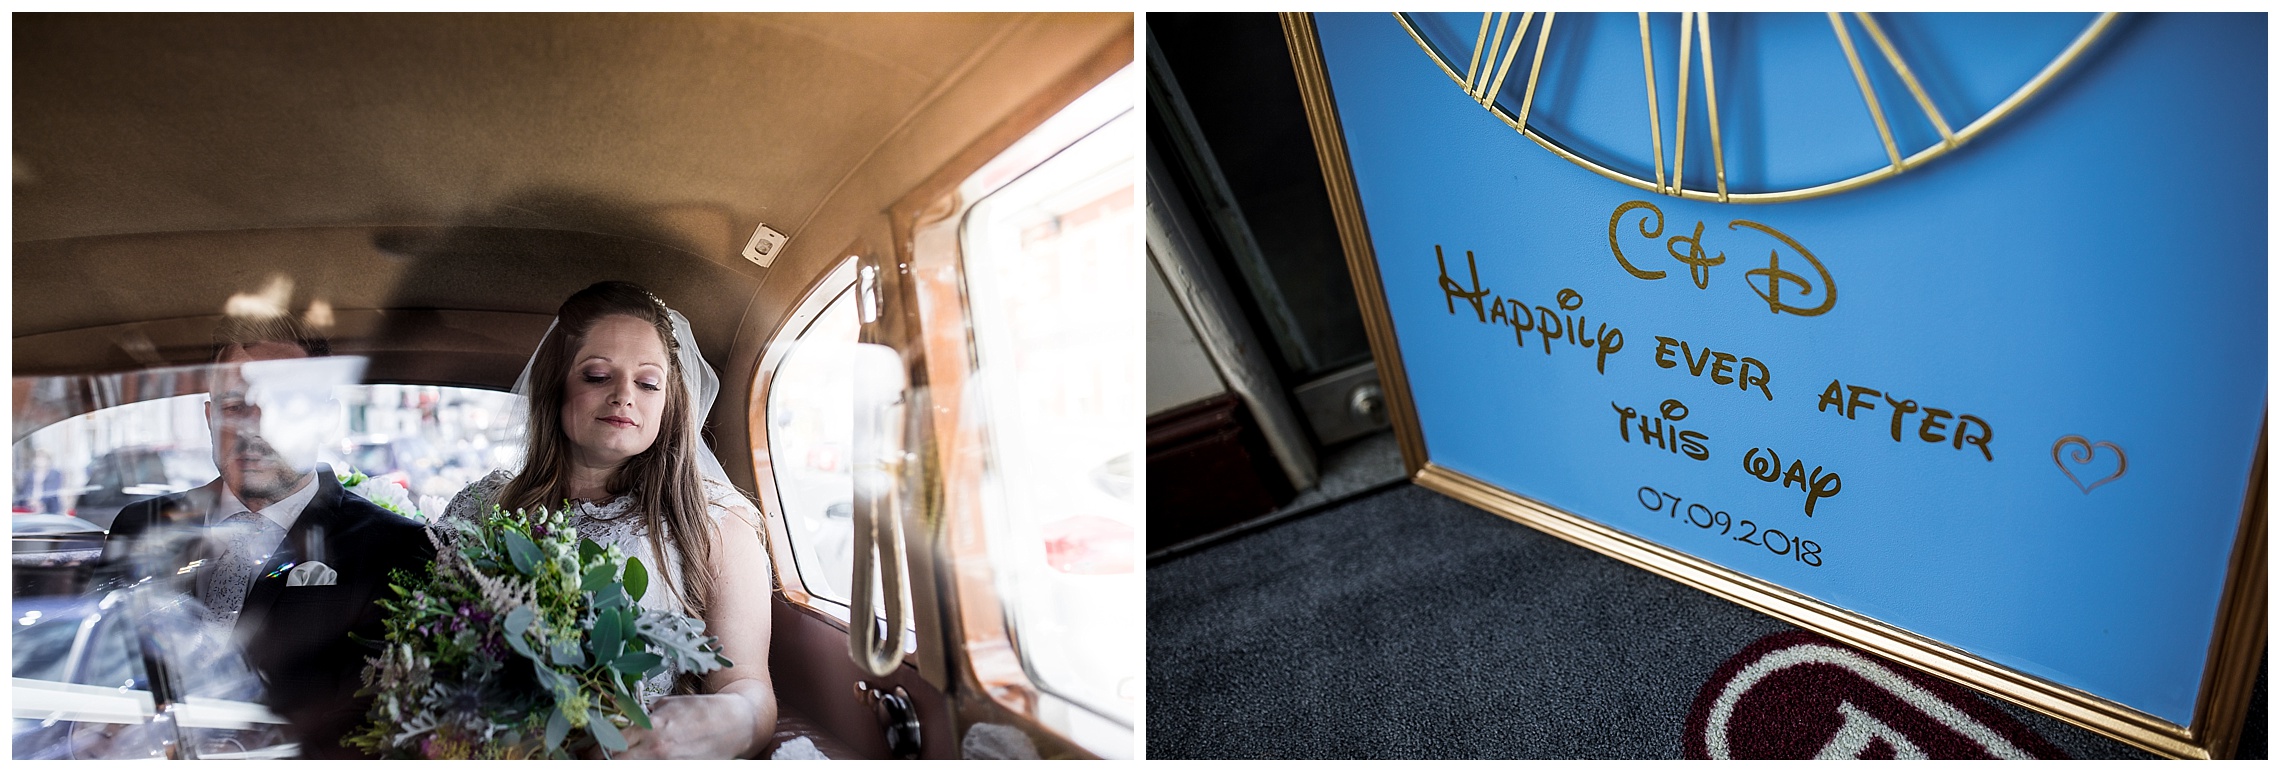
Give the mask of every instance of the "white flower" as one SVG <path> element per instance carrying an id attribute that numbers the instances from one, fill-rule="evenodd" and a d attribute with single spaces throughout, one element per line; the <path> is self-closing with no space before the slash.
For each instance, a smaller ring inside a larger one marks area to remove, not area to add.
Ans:
<path id="1" fill-rule="evenodd" d="M 395 513 L 417 520 L 426 520 L 427 516 L 420 507 L 414 504 L 408 493 L 402 486 L 378 478 L 365 477 L 361 482 L 348 487 L 349 491 Z"/>

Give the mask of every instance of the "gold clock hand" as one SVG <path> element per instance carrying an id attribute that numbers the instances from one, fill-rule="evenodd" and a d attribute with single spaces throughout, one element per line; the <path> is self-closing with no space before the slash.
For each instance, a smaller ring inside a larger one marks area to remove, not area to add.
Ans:
<path id="1" fill-rule="evenodd" d="M 1894 174 L 1903 171 L 1905 167 L 1877 98 L 1858 56 L 1841 16 L 1835 12 L 1827 12 L 1828 17 L 1873 118 L 1881 140 L 1890 157 Z"/>
<path id="2" fill-rule="evenodd" d="M 1659 104 L 1652 53 L 1652 43 L 1647 12 L 1638 12 L 1651 132 L 1653 139 L 1653 154 L 1655 161 L 1655 180 L 1657 193 L 1669 193 L 1665 175 L 1662 141 L 1659 118 Z"/>
<path id="3" fill-rule="evenodd" d="M 1856 17 L 1909 89 L 1914 97 L 1941 134 L 1945 145 L 1951 148 L 1956 144 L 1957 139 L 1942 115 L 1931 101 L 1910 69 L 1870 14 L 1866 12 L 1855 12 Z"/>

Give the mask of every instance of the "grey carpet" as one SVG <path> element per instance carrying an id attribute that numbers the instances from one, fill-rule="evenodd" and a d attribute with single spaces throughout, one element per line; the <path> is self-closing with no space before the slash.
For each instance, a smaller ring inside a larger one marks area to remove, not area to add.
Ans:
<path id="1" fill-rule="evenodd" d="M 1392 481 L 1403 479 L 1405 474 L 1395 433 L 1386 429 L 1323 450 L 1319 455 L 1320 480 L 1314 486 L 1298 493 L 1293 500 L 1281 507 L 1280 511 L 1297 511 L 1310 509 Z"/>
<path id="2" fill-rule="evenodd" d="M 1399 485 L 1155 563 L 1148 568 L 1147 756 L 1155 758 L 1676 758 L 1684 720 L 1698 689 L 1720 663 L 1758 638 L 1793 627 L 1415 486 Z M 1998 700 L 1988 699 L 2076 758 L 2145 758 L 2133 748 Z M 2257 708 L 2245 750 L 2264 748 L 2262 708 Z M 2265 700 L 2260 676 L 2256 705 Z"/>

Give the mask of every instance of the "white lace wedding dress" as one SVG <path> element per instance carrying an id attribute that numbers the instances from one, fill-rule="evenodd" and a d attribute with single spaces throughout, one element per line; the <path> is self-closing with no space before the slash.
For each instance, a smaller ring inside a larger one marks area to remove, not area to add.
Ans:
<path id="1" fill-rule="evenodd" d="M 665 584 L 680 574 L 678 552 L 669 539 L 663 544 L 667 554 L 661 558 L 654 554 L 644 519 L 632 511 L 633 498 L 627 494 L 605 503 L 573 503 L 573 525 L 579 534 L 600 544 L 617 546 L 623 553 L 640 559 L 654 577 L 648 590 L 639 602 L 643 607 L 678 614 L 686 614 L 678 596 Z M 710 515 L 716 526 L 724 525 L 757 528 L 762 520 L 747 498 L 729 486 L 710 479 L 703 480 Z M 470 485 L 452 500 L 443 518 L 472 522 L 476 514 L 487 510 L 497 501 L 498 492 L 514 476 L 509 471 L 499 470 Z M 640 696 L 645 706 L 669 692 L 676 673 L 670 669 L 643 681 Z M 726 520 L 733 515 L 738 521 Z"/>

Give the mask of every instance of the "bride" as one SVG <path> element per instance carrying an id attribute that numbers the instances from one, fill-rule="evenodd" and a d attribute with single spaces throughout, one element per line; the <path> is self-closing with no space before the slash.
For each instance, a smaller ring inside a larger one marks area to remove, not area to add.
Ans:
<path id="1" fill-rule="evenodd" d="M 469 520 L 495 503 L 509 511 L 569 503 L 579 534 L 620 549 L 663 573 L 665 592 L 649 591 L 640 602 L 645 606 L 702 618 L 733 665 L 702 676 L 665 672 L 641 684 L 653 729 L 626 728 L 627 748 L 617 758 L 728 758 L 754 755 L 772 738 L 778 708 L 768 670 L 771 577 L 768 557 L 759 537 L 760 517 L 749 501 L 730 484 L 697 432 L 717 390 L 717 379 L 697 351 L 687 320 L 639 285 L 611 280 L 590 286 L 566 299 L 515 389 L 529 400 L 527 451 L 519 474 L 498 470 L 459 493 L 444 517 Z"/>

